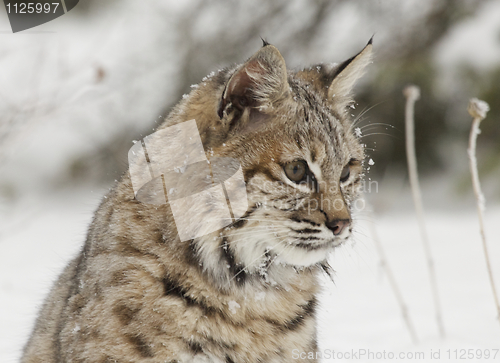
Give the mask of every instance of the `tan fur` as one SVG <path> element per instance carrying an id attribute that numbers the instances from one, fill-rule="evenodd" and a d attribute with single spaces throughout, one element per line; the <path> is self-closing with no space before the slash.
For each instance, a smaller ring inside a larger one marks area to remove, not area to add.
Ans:
<path id="1" fill-rule="evenodd" d="M 243 169 L 247 186 L 249 210 L 243 220 L 222 230 L 190 241 L 180 242 L 169 205 L 154 206 L 136 201 L 128 172 L 103 201 L 96 213 L 82 251 L 67 267 L 47 298 L 25 350 L 22 363 L 99 362 L 291 362 L 293 349 L 307 352 L 316 350 L 315 309 L 318 290 L 317 275 L 327 268 L 326 258 L 333 247 L 343 242 L 347 237 L 336 237 L 324 226 L 327 220 L 350 219 L 350 204 L 356 197 L 362 169 L 363 149 L 351 129 L 351 123 L 328 96 L 329 79 L 315 67 L 297 73 L 287 72 L 284 61 L 276 48 L 267 44 L 244 64 L 208 78 L 174 109 L 161 127 L 195 119 L 208 157 L 226 156 L 238 159 Z M 320 190 L 307 191 L 307 186 L 296 186 L 284 175 L 283 164 L 304 159 L 319 171 Z M 345 85 L 338 77 L 332 85 L 348 92 L 368 61 L 370 45 L 340 74 L 351 83 Z M 317 228 L 323 239 L 318 242 L 305 241 L 302 249 L 293 244 L 310 228 Z M 358 161 L 352 165 L 350 181 L 340 185 L 339 180 L 341 169 L 353 159 Z M 313 201 L 341 202 L 341 208 L 333 208 L 333 202 L 315 211 L 302 208 Z"/>

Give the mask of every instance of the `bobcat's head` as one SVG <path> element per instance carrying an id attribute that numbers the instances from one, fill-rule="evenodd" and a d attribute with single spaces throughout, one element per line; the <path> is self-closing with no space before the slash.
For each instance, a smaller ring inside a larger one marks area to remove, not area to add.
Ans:
<path id="1" fill-rule="evenodd" d="M 204 80 L 176 109 L 171 116 L 174 123 L 192 119 L 196 120 L 208 158 L 215 156 L 237 158 L 241 164 L 247 188 L 249 208 L 243 218 L 223 230 L 195 241 L 196 250 L 205 268 L 209 271 L 219 270 L 218 277 L 224 279 L 225 273 L 217 266 L 223 266 L 240 280 L 249 274 L 261 274 L 272 265 L 300 267 L 308 267 L 324 262 L 331 250 L 349 238 L 352 230 L 351 204 L 358 196 L 357 190 L 362 179 L 363 148 L 355 134 L 346 108 L 351 104 L 351 90 L 371 60 L 372 46 L 371 40 L 360 53 L 339 65 L 321 64 L 299 71 L 288 71 L 281 53 L 274 46 L 266 44 L 244 64 L 224 70 Z"/>

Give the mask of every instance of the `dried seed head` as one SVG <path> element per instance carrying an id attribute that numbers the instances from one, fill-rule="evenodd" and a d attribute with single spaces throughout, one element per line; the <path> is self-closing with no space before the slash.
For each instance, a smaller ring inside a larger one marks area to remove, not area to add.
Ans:
<path id="1" fill-rule="evenodd" d="M 420 97 L 420 89 L 418 86 L 412 85 L 408 85 L 410 86 L 405 87 L 403 91 L 404 96 L 407 98 L 409 98 L 415 100 L 415 101 L 419 99 Z"/>
<path id="2" fill-rule="evenodd" d="M 484 119 L 485 118 L 487 113 L 490 109 L 488 103 L 485 102 L 476 98 L 472 98 L 469 102 L 468 109 L 467 109 L 470 115 L 474 118 Z"/>

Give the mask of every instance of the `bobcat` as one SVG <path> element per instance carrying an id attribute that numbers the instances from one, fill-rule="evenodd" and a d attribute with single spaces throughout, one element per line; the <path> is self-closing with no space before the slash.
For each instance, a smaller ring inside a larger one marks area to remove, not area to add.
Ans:
<path id="1" fill-rule="evenodd" d="M 183 242 L 179 238 L 170 206 L 142 203 L 135 198 L 130 173 L 126 173 L 102 202 L 95 214 L 82 251 L 66 268 L 54 286 L 43 306 L 30 339 L 25 348 L 22 363 L 97 362 L 223 362 L 227 363 L 313 361 L 317 350 L 315 320 L 319 274 L 330 270 L 327 260 L 330 251 L 344 242 L 352 232 L 351 204 L 357 198 L 363 172 L 364 151 L 347 113 L 352 88 L 372 59 L 372 40 L 361 52 L 339 65 L 320 64 L 300 71 L 288 71 L 279 50 L 266 42 L 245 64 L 224 69 L 208 77 L 177 105 L 159 129 L 195 119 L 207 157 L 230 157 L 239 160 L 246 185 L 248 208 L 244 216 L 221 230 Z M 291 352 L 307 352 L 298 357 Z"/>

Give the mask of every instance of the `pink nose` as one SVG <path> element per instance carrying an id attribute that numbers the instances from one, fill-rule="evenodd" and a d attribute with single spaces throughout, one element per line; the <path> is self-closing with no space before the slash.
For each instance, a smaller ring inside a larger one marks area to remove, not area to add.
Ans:
<path id="1" fill-rule="evenodd" d="M 327 221 L 325 224 L 333 233 L 336 236 L 340 235 L 349 225 L 350 221 L 345 219 L 343 220 L 335 219 L 337 220 Z"/>

